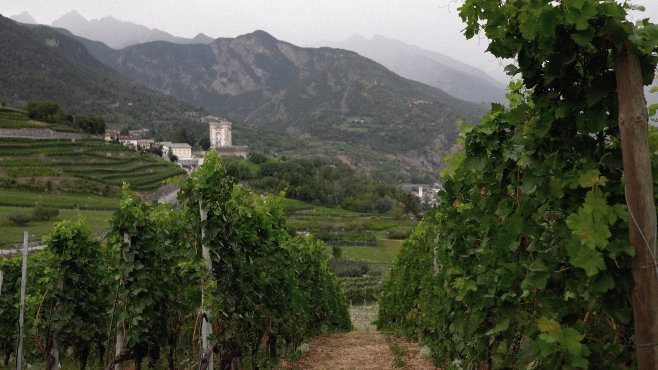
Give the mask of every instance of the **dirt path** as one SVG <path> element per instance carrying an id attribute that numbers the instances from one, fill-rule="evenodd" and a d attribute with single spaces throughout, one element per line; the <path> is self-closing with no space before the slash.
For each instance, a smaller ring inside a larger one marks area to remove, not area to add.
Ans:
<path id="1" fill-rule="evenodd" d="M 385 334 L 377 331 L 361 332 L 336 333 L 315 337 L 309 343 L 309 352 L 301 358 L 292 362 L 283 361 L 280 369 L 347 370 L 384 370 L 391 369 L 424 370 L 436 369 L 430 360 L 420 356 L 417 344 L 409 343 L 390 334 Z"/>

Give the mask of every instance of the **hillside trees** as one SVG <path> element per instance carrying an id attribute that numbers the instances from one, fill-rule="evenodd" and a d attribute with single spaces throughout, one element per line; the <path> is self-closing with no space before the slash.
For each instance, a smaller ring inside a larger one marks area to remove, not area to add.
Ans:
<path id="1" fill-rule="evenodd" d="M 59 124 L 66 124 L 73 127 L 78 128 L 85 132 L 92 134 L 101 134 L 105 132 L 105 122 L 103 118 L 89 115 L 80 115 L 74 116 L 68 113 L 60 106 L 52 101 L 31 101 L 26 105 L 25 110 L 30 119 L 45 122 Z"/>
<path id="2" fill-rule="evenodd" d="M 346 165 L 317 160 L 283 159 L 269 157 L 260 153 L 250 154 L 249 160 L 235 158 L 223 159 L 227 173 L 239 180 L 245 181 L 254 189 L 274 194 L 285 191 L 287 197 L 319 205 L 331 207 L 339 207 L 357 212 L 380 213 L 385 213 L 395 209 L 407 209 L 409 195 L 394 185 L 365 176 L 357 176 Z"/>
<path id="3" fill-rule="evenodd" d="M 445 181 L 439 209 L 422 223 L 404 248 L 382 292 L 380 323 L 419 336 L 432 346 L 436 362 L 444 366 L 563 368 L 618 368 L 637 364 L 641 368 L 654 368 L 655 356 L 650 341 L 632 330 L 631 276 L 638 268 L 651 271 L 648 282 L 655 283 L 653 264 L 630 259 L 640 253 L 629 244 L 628 226 L 630 222 L 624 191 L 631 173 L 622 160 L 622 147 L 629 145 L 620 135 L 619 118 L 624 102 L 618 98 L 615 71 L 620 69 L 619 54 L 634 53 L 644 82 L 649 84 L 655 71 L 656 27 L 643 20 L 635 27 L 624 22 L 628 6 L 609 1 L 584 0 L 495 2 L 479 0 L 466 0 L 460 10 L 469 38 L 482 30 L 491 41 L 489 51 L 498 57 L 517 58 L 518 66 L 508 68 L 521 74 L 521 82 L 512 86 L 509 107 L 494 105 L 479 127 L 465 127 L 462 132 L 463 151 L 454 156 L 451 168 L 443 174 Z M 636 319 L 636 326 L 655 327 L 657 320 Z M 635 347 L 638 357 L 633 357 L 629 346 Z"/>

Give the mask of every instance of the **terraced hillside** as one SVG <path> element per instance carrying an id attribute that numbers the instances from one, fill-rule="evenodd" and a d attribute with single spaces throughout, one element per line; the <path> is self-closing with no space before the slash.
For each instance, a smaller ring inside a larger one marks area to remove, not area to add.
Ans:
<path id="1" fill-rule="evenodd" d="M 0 106 L 0 129 L 9 129 L 32 128 L 47 128 L 54 131 L 69 132 L 79 132 L 69 126 L 35 121 L 29 119 L 28 115 L 25 111 L 4 106 Z"/>
<path id="2" fill-rule="evenodd" d="M 167 179 L 181 175 L 185 172 L 177 166 L 150 154 L 142 154 L 116 143 L 106 143 L 101 140 L 88 139 L 82 140 L 52 139 L 0 138 L 0 188 L 23 187 L 50 191 L 55 190 L 67 192 L 75 192 L 113 194 L 117 192 L 123 181 L 129 182 L 134 191 L 148 191 L 157 188 Z"/>

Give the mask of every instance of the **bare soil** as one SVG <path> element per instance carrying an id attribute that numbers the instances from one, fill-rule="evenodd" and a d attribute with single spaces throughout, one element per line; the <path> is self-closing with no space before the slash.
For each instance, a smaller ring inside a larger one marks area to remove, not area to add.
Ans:
<path id="1" fill-rule="evenodd" d="M 345 370 L 394 370 L 398 369 L 413 370 L 430 370 L 437 369 L 429 359 L 420 356 L 418 344 L 410 343 L 396 336 L 376 331 L 358 332 L 334 333 L 313 338 L 309 343 L 309 352 L 298 360 L 292 361 L 281 361 L 279 369 Z M 391 349 L 396 343 L 402 350 L 397 360 Z"/>

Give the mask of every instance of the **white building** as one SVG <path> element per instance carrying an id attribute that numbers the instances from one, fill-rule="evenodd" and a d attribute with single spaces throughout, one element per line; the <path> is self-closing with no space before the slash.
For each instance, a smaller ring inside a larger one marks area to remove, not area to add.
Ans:
<path id="1" fill-rule="evenodd" d="M 175 156 L 180 159 L 191 159 L 192 157 L 192 151 L 191 153 L 192 148 L 189 144 L 185 143 L 171 143 L 168 152 L 170 152 Z"/>

